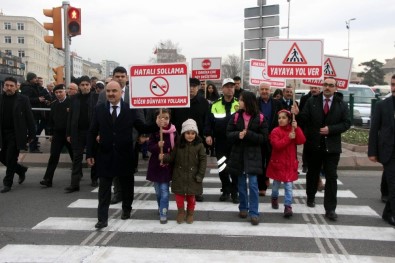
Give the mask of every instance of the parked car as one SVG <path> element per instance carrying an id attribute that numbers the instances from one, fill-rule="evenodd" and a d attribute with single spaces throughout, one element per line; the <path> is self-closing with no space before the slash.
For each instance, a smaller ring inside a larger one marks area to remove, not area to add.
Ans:
<path id="1" fill-rule="evenodd" d="M 376 98 L 375 93 L 369 86 L 364 85 L 350 84 L 348 90 L 344 90 L 340 91 L 343 95 L 345 101 L 349 103 L 349 99 L 350 93 L 354 93 L 354 109 L 353 113 L 354 117 L 353 125 L 357 126 L 370 127 L 371 113 L 371 109 L 372 99 Z"/>

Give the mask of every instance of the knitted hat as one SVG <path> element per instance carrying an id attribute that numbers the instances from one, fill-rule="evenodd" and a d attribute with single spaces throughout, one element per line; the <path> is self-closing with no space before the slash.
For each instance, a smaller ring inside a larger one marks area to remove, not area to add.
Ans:
<path id="1" fill-rule="evenodd" d="M 185 133 L 187 131 L 195 131 L 197 135 L 198 134 L 198 130 L 197 125 L 195 121 L 196 120 L 191 119 L 187 119 L 182 125 L 182 127 L 181 134 Z"/>
<path id="2" fill-rule="evenodd" d="M 29 82 L 38 76 L 34 73 L 32 72 L 28 72 L 30 73 L 27 73 L 26 79 L 28 83 Z"/>

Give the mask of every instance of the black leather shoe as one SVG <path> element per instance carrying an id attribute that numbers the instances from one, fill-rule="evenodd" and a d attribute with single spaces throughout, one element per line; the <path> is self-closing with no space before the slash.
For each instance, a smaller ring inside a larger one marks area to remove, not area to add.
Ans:
<path id="1" fill-rule="evenodd" d="M 91 186 L 94 187 L 98 187 L 98 183 L 97 180 L 92 180 Z"/>
<path id="2" fill-rule="evenodd" d="M 308 208 L 309 207 L 313 207 L 311 208 L 315 207 L 315 201 L 313 200 L 308 200 L 307 203 Z"/>
<path id="3" fill-rule="evenodd" d="M 44 179 L 45 180 L 40 181 L 40 185 L 42 185 L 48 187 L 52 187 L 52 182 L 49 181 Z"/>
<path id="4" fill-rule="evenodd" d="M 383 214 L 382 219 L 391 225 L 395 226 L 395 218 L 392 216 L 388 215 L 384 215 Z"/>
<path id="5" fill-rule="evenodd" d="M 232 194 L 231 193 L 231 198 L 233 203 L 235 204 L 239 204 L 240 201 L 239 200 L 238 194 L 236 193 Z"/>
<path id="6" fill-rule="evenodd" d="M 108 222 L 107 221 L 105 222 L 98 221 L 95 226 L 95 228 L 100 229 L 108 226 Z"/>
<path id="7" fill-rule="evenodd" d="M 131 218 L 130 217 L 130 211 L 122 211 L 121 219 L 124 220 Z"/>
<path id="8" fill-rule="evenodd" d="M 230 195 L 231 194 L 226 193 L 222 193 L 222 194 L 219 199 L 221 201 L 227 201 L 229 199 Z"/>
<path id="9" fill-rule="evenodd" d="M 1 193 L 5 193 L 10 191 L 11 189 L 12 188 L 8 186 L 4 186 L 4 187 L 0 192 Z"/>
<path id="10" fill-rule="evenodd" d="M 327 211 L 325 215 L 325 217 L 326 217 L 330 220 L 332 221 L 336 221 L 337 217 L 338 217 L 335 211 L 331 210 L 333 211 Z"/>
<path id="11" fill-rule="evenodd" d="M 197 202 L 203 202 L 204 198 L 203 199 L 203 195 L 195 195 L 195 198 Z"/>
<path id="12" fill-rule="evenodd" d="M 18 173 L 19 177 L 18 183 L 21 184 L 25 181 L 26 175 L 26 171 L 27 173 L 28 168 L 24 166 L 22 166 L 23 170 L 19 175 Z"/>
<path id="13" fill-rule="evenodd" d="M 80 190 L 80 188 L 79 187 L 75 187 L 69 186 L 70 187 L 66 187 L 65 190 L 66 193 L 70 193 L 75 192 Z"/>
<path id="14" fill-rule="evenodd" d="M 111 200 L 110 204 L 116 204 L 120 202 L 121 200 L 122 199 L 114 195 Z"/>

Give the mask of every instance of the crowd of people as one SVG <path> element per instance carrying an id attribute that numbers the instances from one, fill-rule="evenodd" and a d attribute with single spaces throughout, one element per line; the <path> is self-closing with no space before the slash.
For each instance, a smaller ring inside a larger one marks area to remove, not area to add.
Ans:
<path id="1" fill-rule="evenodd" d="M 86 159 L 90 169 L 91 187 L 99 187 L 98 221 L 95 227 L 99 229 L 108 226 L 108 212 L 110 204 L 122 202 L 122 220 L 130 219 L 134 194 L 134 174 L 137 170 L 138 152 L 145 147 L 150 153 L 146 180 L 153 182 L 157 201 L 160 224 L 167 224 L 170 192 L 174 193 L 178 211 L 176 219 L 177 223 L 193 223 L 196 201 L 204 201 L 203 185 L 208 155 L 216 157 L 221 185 L 220 201 L 225 202 L 229 200 L 238 206 L 239 218 L 248 218 L 252 226 L 260 223 L 259 206 L 259 196 L 265 196 L 272 178 L 271 204 L 273 209 L 279 209 L 279 187 L 284 184 L 284 216 L 289 218 L 293 215 L 292 204 L 293 182 L 298 179 L 297 145 L 304 144 L 303 159 L 303 170 L 307 172 L 306 179 L 307 207 L 314 207 L 317 191 L 325 190 L 324 200 L 325 216 L 330 220 L 337 220 L 337 168 L 341 152 L 341 134 L 350 128 L 349 110 L 340 93 L 336 92 L 336 79 L 325 78 L 322 89 L 311 87 L 310 93 L 301 99 L 300 105 L 292 101 L 293 90 L 290 86 L 271 95 L 271 87 L 267 82 L 259 85 L 258 95 L 242 89 L 240 77 L 225 78 L 219 91 L 214 84 L 190 77 L 190 107 L 169 109 L 130 109 L 126 68 L 116 67 L 111 78 L 101 81 L 84 76 L 69 86 L 48 84 L 44 92 L 41 88 L 37 76 L 33 73 L 27 73 L 27 82 L 18 89 L 16 80 L 12 77 L 6 78 L 0 102 L 1 129 L 0 138 L 0 160 L 7 168 L 2 194 L 11 190 L 15 172 L 19 177 L 19 184 L 23 183 L 27 168 L 17 163 L 19 153 L 29 142 L 29 151 L 34 153 L 39 151 L 37 136 L 46 128 L 51 141 L 50 159 L 44 176 L 40 183 L 44 187 L 52 187 L 56 168 L 63 148 L 68 150 L 72 163 L 70 185 L 65 188 L 66 193 L 79 192 L 82 175 L 83 154 L 86 150 Z M 390 224 L 394 218 L 391 211 L 395 211 L 390 195 L 385 218 Z M 44 106 L 50 107 L 49 115 L 33 110 Z M 321 180 L 322 173 L 327 178 L 324 186 Z M 370 151 L 374 162 L 378 153 Z M 385 170 L 392 170 L 392 162 Z M 113 184 L 115 193 L 110 192 Z"/>

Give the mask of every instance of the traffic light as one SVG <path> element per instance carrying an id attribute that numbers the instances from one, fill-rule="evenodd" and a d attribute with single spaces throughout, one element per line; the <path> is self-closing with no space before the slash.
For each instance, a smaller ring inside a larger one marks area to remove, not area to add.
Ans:
<path id="1" fill-rule="evenodd" d="M 44 23 L 44 28 L 48 30 L 52 30 L 53 32 L 53 36 L 44 36 L 44 41 L 50 44 L 53 44 L 54 47 L 58 49 L 63 49 L 63 45 L 62 40 L 63 36 L 62 31 L 62 17 L 61 12 L 62 8 L 61 7 L 58 7 L 50 9 L 45 9 L 43 10 L 43 14 L 48 17 L 52 17 L 53 22 L 51 23 Z"/>
<path id="2" fill-rule="evenodd" d="M 82 9 L 70 6 L 69 5 L 67 13 L 68 15 L 67 20 L 67 24 L 68 36 L 73 37 L 79 35 L 81 35 L 81 10 Z"/>
<path id="3" fill-rule="evenodd" d="M 63 75 L 64 76 L 63 72 L 64 66 L 60 66 L 56 68 L 52 68 L 52 69 L 55 74 L 53 75 L 54 81 L 55 79 L 57 86 L 58 84 L 62 84 L 64 83 L 64 79 Z"/>

